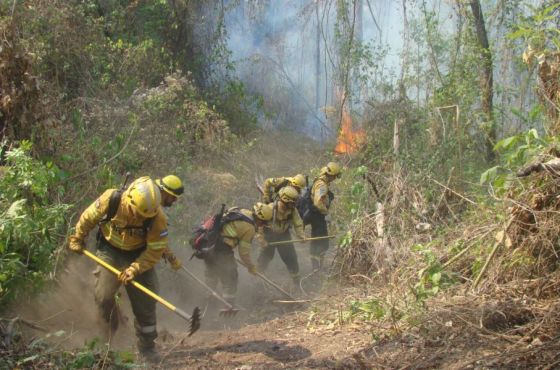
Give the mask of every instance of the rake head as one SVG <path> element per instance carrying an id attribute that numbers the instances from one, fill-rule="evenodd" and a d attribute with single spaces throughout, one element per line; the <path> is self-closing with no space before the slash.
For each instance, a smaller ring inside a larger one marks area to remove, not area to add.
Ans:
<path id="1" fill-rule="evenodd" d="M 200 309 L 197 307 L 195 307 L 191 316 L 190 321 L 190 328 L 188 336 L 190 337 L 193 334 L 200 328 Z"/>
<path id="2" fill-rule="evenodd" d="M 220 317 L 231 318 L 237 315 L 237 313 L 241 310 L 232 307 L 230 308 L 222 309 L 219 311 L 219 315 Z"/>

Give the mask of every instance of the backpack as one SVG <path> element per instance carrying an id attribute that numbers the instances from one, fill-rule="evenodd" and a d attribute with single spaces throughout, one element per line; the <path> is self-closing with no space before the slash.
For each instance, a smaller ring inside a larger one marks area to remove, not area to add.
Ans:
<path id="1" fill-rule="evenodd" d="M 305 224 L 309 224 L 312 211 L 315 207 L 314 208 L 311 192 L 312 187 L 314 182 L 309 186 L 308 176 L 306 176 L 306 187 L 303 189 L 301 194 L 296 203 L 296 208 L 301 217 Z"/>
<path id="2" fill-rule="evenodd" d="M 109 201 L 108 210 L 105 216 L 100 220 L 99 225 L 100 226 L 105 223 L 110 221 L 116 214 L 118 210 L 121 201 L 122 195 L 126 189 L 126 186 L 131 173 L 127 173 L 124 181 L 120 189 L 114 190 L 110 197 Z M 145 219 L 142 226 L 126 226 L 121 229 L 142 229 L 145 235 L 152 225 L 155 217 Z M 98 242 L 102 236 L 101 228 L 99 228 L 97 235 Z"/>
<path id="3" fill-rule="evenodd" d="M 303 189 L 302 193 L 298 199 L 296 203 L 296 207 L 305 225 L 310 224 L 314 213 L 319 213 L 313 202 L 312 191 L 315 179 L 311 185 L 309 185 L 307 176 L 306 178 L 307 186 Z M 327 195 L 329 198 L 329 204 L 334 200 L 334 194 L 329 190 Z"/>
<path id="4" fill-rule="evenodd" d="M 192 236 L 189 243 L 193 249 L 193 254 L 191 258 L 196 257 L 203 260 L 213 248 L 220 238 L 220 233 L 223 227 L 228 223 L 238 220 L 242 220 L 250 223 L 254 225 L 254 220 L 243 214 L 239 208 L 233 208 L 225 212 L 225 204 L 222 204 L 220 212 L 207 218 L 193 228 Z"/>
<path id="5" fill-rule="evenodd" d="M 284 187 L 288 185 L 290 185 L 290 181 L 287 179 L 286 179 L 280 183 L 273 188 L 273 192 L 271 195 L 271 201 L 274 201 L 278 199 L 278 194 L 280 190 Z"/>

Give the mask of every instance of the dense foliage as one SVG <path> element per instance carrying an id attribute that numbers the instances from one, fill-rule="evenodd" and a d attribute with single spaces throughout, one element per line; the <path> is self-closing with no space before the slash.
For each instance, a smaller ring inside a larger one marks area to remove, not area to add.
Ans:
<path id="1" fill-rule="evenodd" d="M 65 215 L 69 208 L 66 204 L 59 203 L 58 199 L 61 195 L 59 171 L 52 162 L 42 163 L 30 157 L 31 144 L 23 141 L 21 146 L 6 153 L 6 165 L 0 177 L 0 306 L 4 305 L 20 293 L 32 289 L 38 288 L 44 280 L 50 276 L 57 261 L 57 248 L 66 230 Z"/>

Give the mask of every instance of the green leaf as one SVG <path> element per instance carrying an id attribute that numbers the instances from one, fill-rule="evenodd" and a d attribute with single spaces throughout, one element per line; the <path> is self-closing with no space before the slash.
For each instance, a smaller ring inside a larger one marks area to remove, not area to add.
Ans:
<path id="1" fill-rule="evenodd" d="M 537 130 L 533 128 L 534 129 L 530 129 L 526 134 L 526 136 L 529 140 L 531 139 L 538 140 L 539 138 L 539 136 Z M 529 145 L 529 142 L 528 143 Z"/>
<path id="2" fill-rule="evenodd" d="M 498 189 L 496 190 L 501 190 L 505 188 L 507 177 L 508 176 L 502 175 L 496 177 L 493 183 L 494 188 Z"/>
<path id="3" fill-rule="evenodd" d="M 366 174 L 368 169 L 367 168 L 367 167 L 362 165 L 357 168 L 356 173 L 358 175 L 362 175 Z"/>
<path id="4" fill-rule="evenodd" d="M 4 215 L 8 218 L 15 218 L 19 216 L 22 212 L 23 207 L 26 203 L 26 199 L 21 199 L 12 203 Z"/>
<path id="5" fill-rule="evenodd" d="M 135 353 L 131 351 L 118 351 L 120 352 L 116 352 L 116 357 L 115 361 L 117 364 L 134 363 L 136 358 Z"/>
<path id="6" fill-rule="evenodd" d="M 495 166 L 491 168 L 482 173 L 480 180 L 480 184 L 482 185 L 491 181 L 496 177 L 497 171 L 499 167 L 500 166 Z"/>
<path id="7" fill-rule="evenodd" d="M 436 272 L 438 273 L 434 273 L 431 277 L 432 284 L 439 285 L 442 276 L 441 272 Z"/>
<path id="8" fill-rule="evenodd" d="M 95 358 L 93 353 L 89 352 L 83 352 L 78 354 L 77 358 L 75 359 L 71 365 L 75 368 L 79 369 L 84 368 L 92 368 L 92 367 L 95 363 Z"/>
<path id="9" fill-rule="evenodd" d="M 352 185 L 351 192 L 353 196 L 357 196 L 362 194 L 364 189 L 364 187 L 363 183 L 359 182 L 357 182 Z"/>
<path id="10" fill-rule="evenodd" d="M 519 140 L 519 136 L 514 136 L 500 140 L 494 147 L 494 151 L 495 149 L 497 151 L 502 149 L 509 150 L 513 144 L 514 145 Z"/>
<path id="11" fill-rule="evenodd" d="M 416 244 L 411 247 L 411 249 L 412 251 L 419 252 L 424 250 L 426 248 L 421 244 Z"/>

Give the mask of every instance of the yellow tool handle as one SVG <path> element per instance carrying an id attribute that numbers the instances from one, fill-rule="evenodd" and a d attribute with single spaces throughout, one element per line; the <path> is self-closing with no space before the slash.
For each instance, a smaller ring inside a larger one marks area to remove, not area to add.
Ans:
<path id="1" fill-rule="evenodd" d="M 277 245 L 290 243 L 297 242 L 305 242 L 315 240 L 328 239 L 337 237 L 334 235 L 329 235 L 327 236 L 315 237 L 300 239 L 287 240 L 283 241 L 273 242 L 268 243 L 268 245 Z"/>
<path id="2" fill-rule="evenodd" d="M 134 285 L 138 289 L 142 291 L 146 294 L 171 310 L 179 314 L 184 313 L 179 310 L 173 305 L 161 297 L 139 283 L 133 280 L 130 283 Z M 86 256 L 90 258 L 108 270 L 112 272 L 118 276 L 121 272 L 117 269 L 111 265 L 101 259 L 90 252 L 86 250 L 82 251 Z"/>

